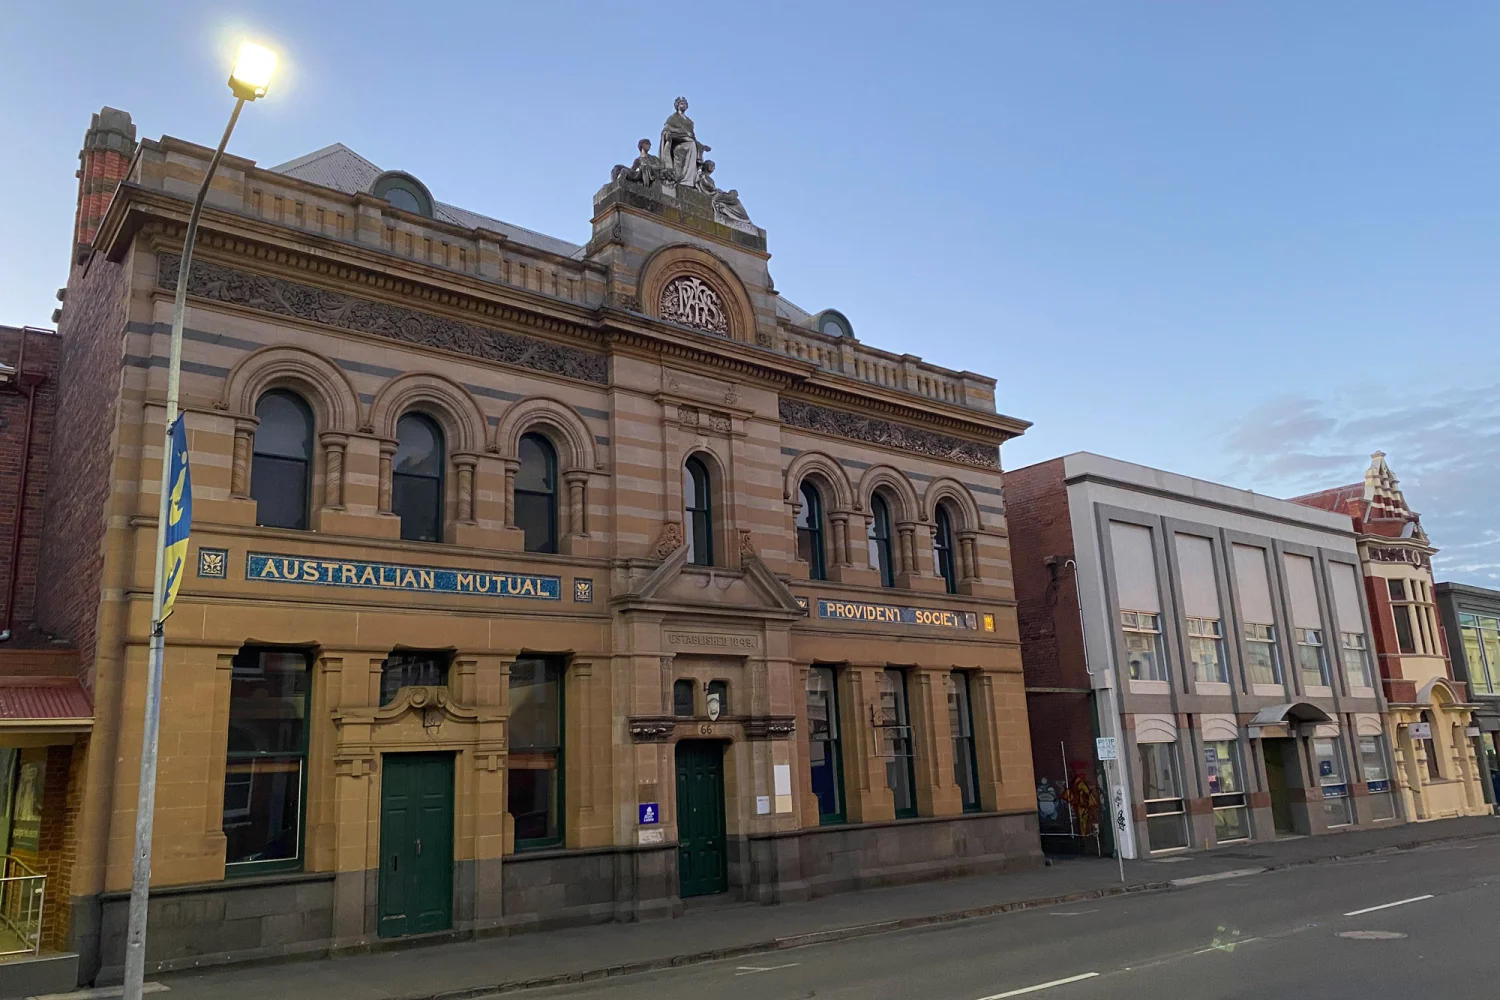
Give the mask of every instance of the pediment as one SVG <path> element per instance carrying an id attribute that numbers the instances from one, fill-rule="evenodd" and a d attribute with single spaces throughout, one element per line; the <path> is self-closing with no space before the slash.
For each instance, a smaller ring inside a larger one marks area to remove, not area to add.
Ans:
<path id="1" fill-rule="evenodd" d="M 766 567 L 758 555 L 748 552 L 741 553 L 741 566 L 737 569 L 692 565 L 687 562 L 687 546 L 679 546 L 636 586 L 616 599 L 616 604 L 682 609 L 695 609 L 716 613 L 731 611 L 791 618 L 806 614 L 786 584 Z"/>

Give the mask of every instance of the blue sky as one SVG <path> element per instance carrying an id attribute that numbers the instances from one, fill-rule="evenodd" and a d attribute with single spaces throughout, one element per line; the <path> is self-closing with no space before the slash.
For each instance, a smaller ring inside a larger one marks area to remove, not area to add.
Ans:
<path id="1" fill-rule="evenodd" d="M 1281 496 L 1360 479 L 1370 451 L 1381 447 L 1440 548 L 1439 577 L 1500 587 L 1500 169 L 1499 5 L 1489 2 L 1040 3 L 908 4 L 287 3 L 33 3 L 7 13 L 4 187 L 11 195 L 9 238 L 0 241 L 0 322 L 46 324 L 65 276 L 79 145 L 91 113 L 106 103 L 131 112 L 143 138 L 170 134 L 212 145 L 231 106 L 223 81 L 235 42 L 248 33 L 278 46 L 286 64 L 271 97 L 247 109 L 230 150 L 269 166 L 339 140 L 384 167 L 411 170 L 441 199 L 581 243 L 587 236 L 592 193 L 685 94 L 722 186 L 735 188 L 768 238 L 777 288 L 804 308 L 844 310 L 862 341 L 998 377 L 1001 410 L 1036 422 L 1003 456 L 1010 468 L 1082 448 Z"/>

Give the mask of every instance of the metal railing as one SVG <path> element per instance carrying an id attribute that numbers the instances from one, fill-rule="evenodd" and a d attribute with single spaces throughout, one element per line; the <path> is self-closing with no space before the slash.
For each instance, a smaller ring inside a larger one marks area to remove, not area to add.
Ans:
<path id="1" fill-rule="evenodd" d="M 0 933 L 0 956 L 23 954 L 38 954 L 40 950 L 46 875 L 38 873 L 13 855 L 5 855 L 0 882 L 0 924 L 8 933 Z"/>

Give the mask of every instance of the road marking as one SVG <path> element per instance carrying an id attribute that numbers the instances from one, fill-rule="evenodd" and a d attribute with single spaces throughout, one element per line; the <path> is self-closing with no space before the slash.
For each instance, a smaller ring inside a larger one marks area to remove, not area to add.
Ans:
<path id="1" fill-rule="evenodd" d="M 1341 931 L 1337 936 L 1342 938 L 1360 940 L 1394 940 L 1407 938 L 1408 934 L 1397 932 L 1369 930 Z"/>
<path id="2" fill-rule="evenodd" d="M 1212 952 L 1232 952 L 1236 947 L 1253 942 L 1261 940 L 1258 936 L 1253 938 L 1238 939 L 1222 944 L 1217 944 L 1192 952 L 1193 956 L 1205 954 Z"/>
<path id="3" fill-rule="evenodd" d="M 1213 873 L 1190 877 L 1179 878 L 1170 880 L 1172 885 L 1180 887 L 1259 874 L 1268 870 L 1262 867 L 1258 868 L 1239 869 Z"/>
<path id="4" fill-rule="evenodd" d="M 790 963 L 771 967 L 749 967 L 747 966 L 737 967 L 736 976 L 782 970 L 800 965 L 800 963 Z"/>
<path id="5" fill-rule="evenodd" d="M 1004 1000 L 1008 998 L 1037 992 L 1055 987 L 1098 977 L 1099 973 L 1091 972 L 1070 977 L 989 996 L 980 1000 Z"/>
<path id="6" fill-rule="evenodd" d="M 1360 915 L 1376 911 L 1434 898 L 1433 894 L 1428 894 L 1419 896 L 1348 912 L 1343 916 L 1351 916 Z"/>
<path id="7" fill-rule="evenodd" d="M 1097 908 L 1080 911 L 1050 911 L 1048 915 L 1053 916 L 1069 917 L 1088 914 L 1098 912 Z"/>

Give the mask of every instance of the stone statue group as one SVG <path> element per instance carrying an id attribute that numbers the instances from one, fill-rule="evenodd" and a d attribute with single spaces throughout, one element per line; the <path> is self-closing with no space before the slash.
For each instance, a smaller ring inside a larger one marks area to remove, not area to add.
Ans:
<path id="1" fill-rule="evenodd" d="M 638 142 L 639 155 L 629 168 L 618 164 L 611 173 L 614 181 L 624 180 L 651 188 L 660 184 L 692 189 L 707 195 L 713 208 L 715 220 L 735 228 L 751 228 L 750 219 L 735 190 L 720 190 L 713 178 L 714 162 L 703 157 L 712 147 L 697 141 L 692 120 L 686 115 L 688 101 L 679 96 L 674 103 L 674 113 L 664 122 L 659 143 L 660 156 L 650 153 L 651 141 L 645 137 Z"/>

